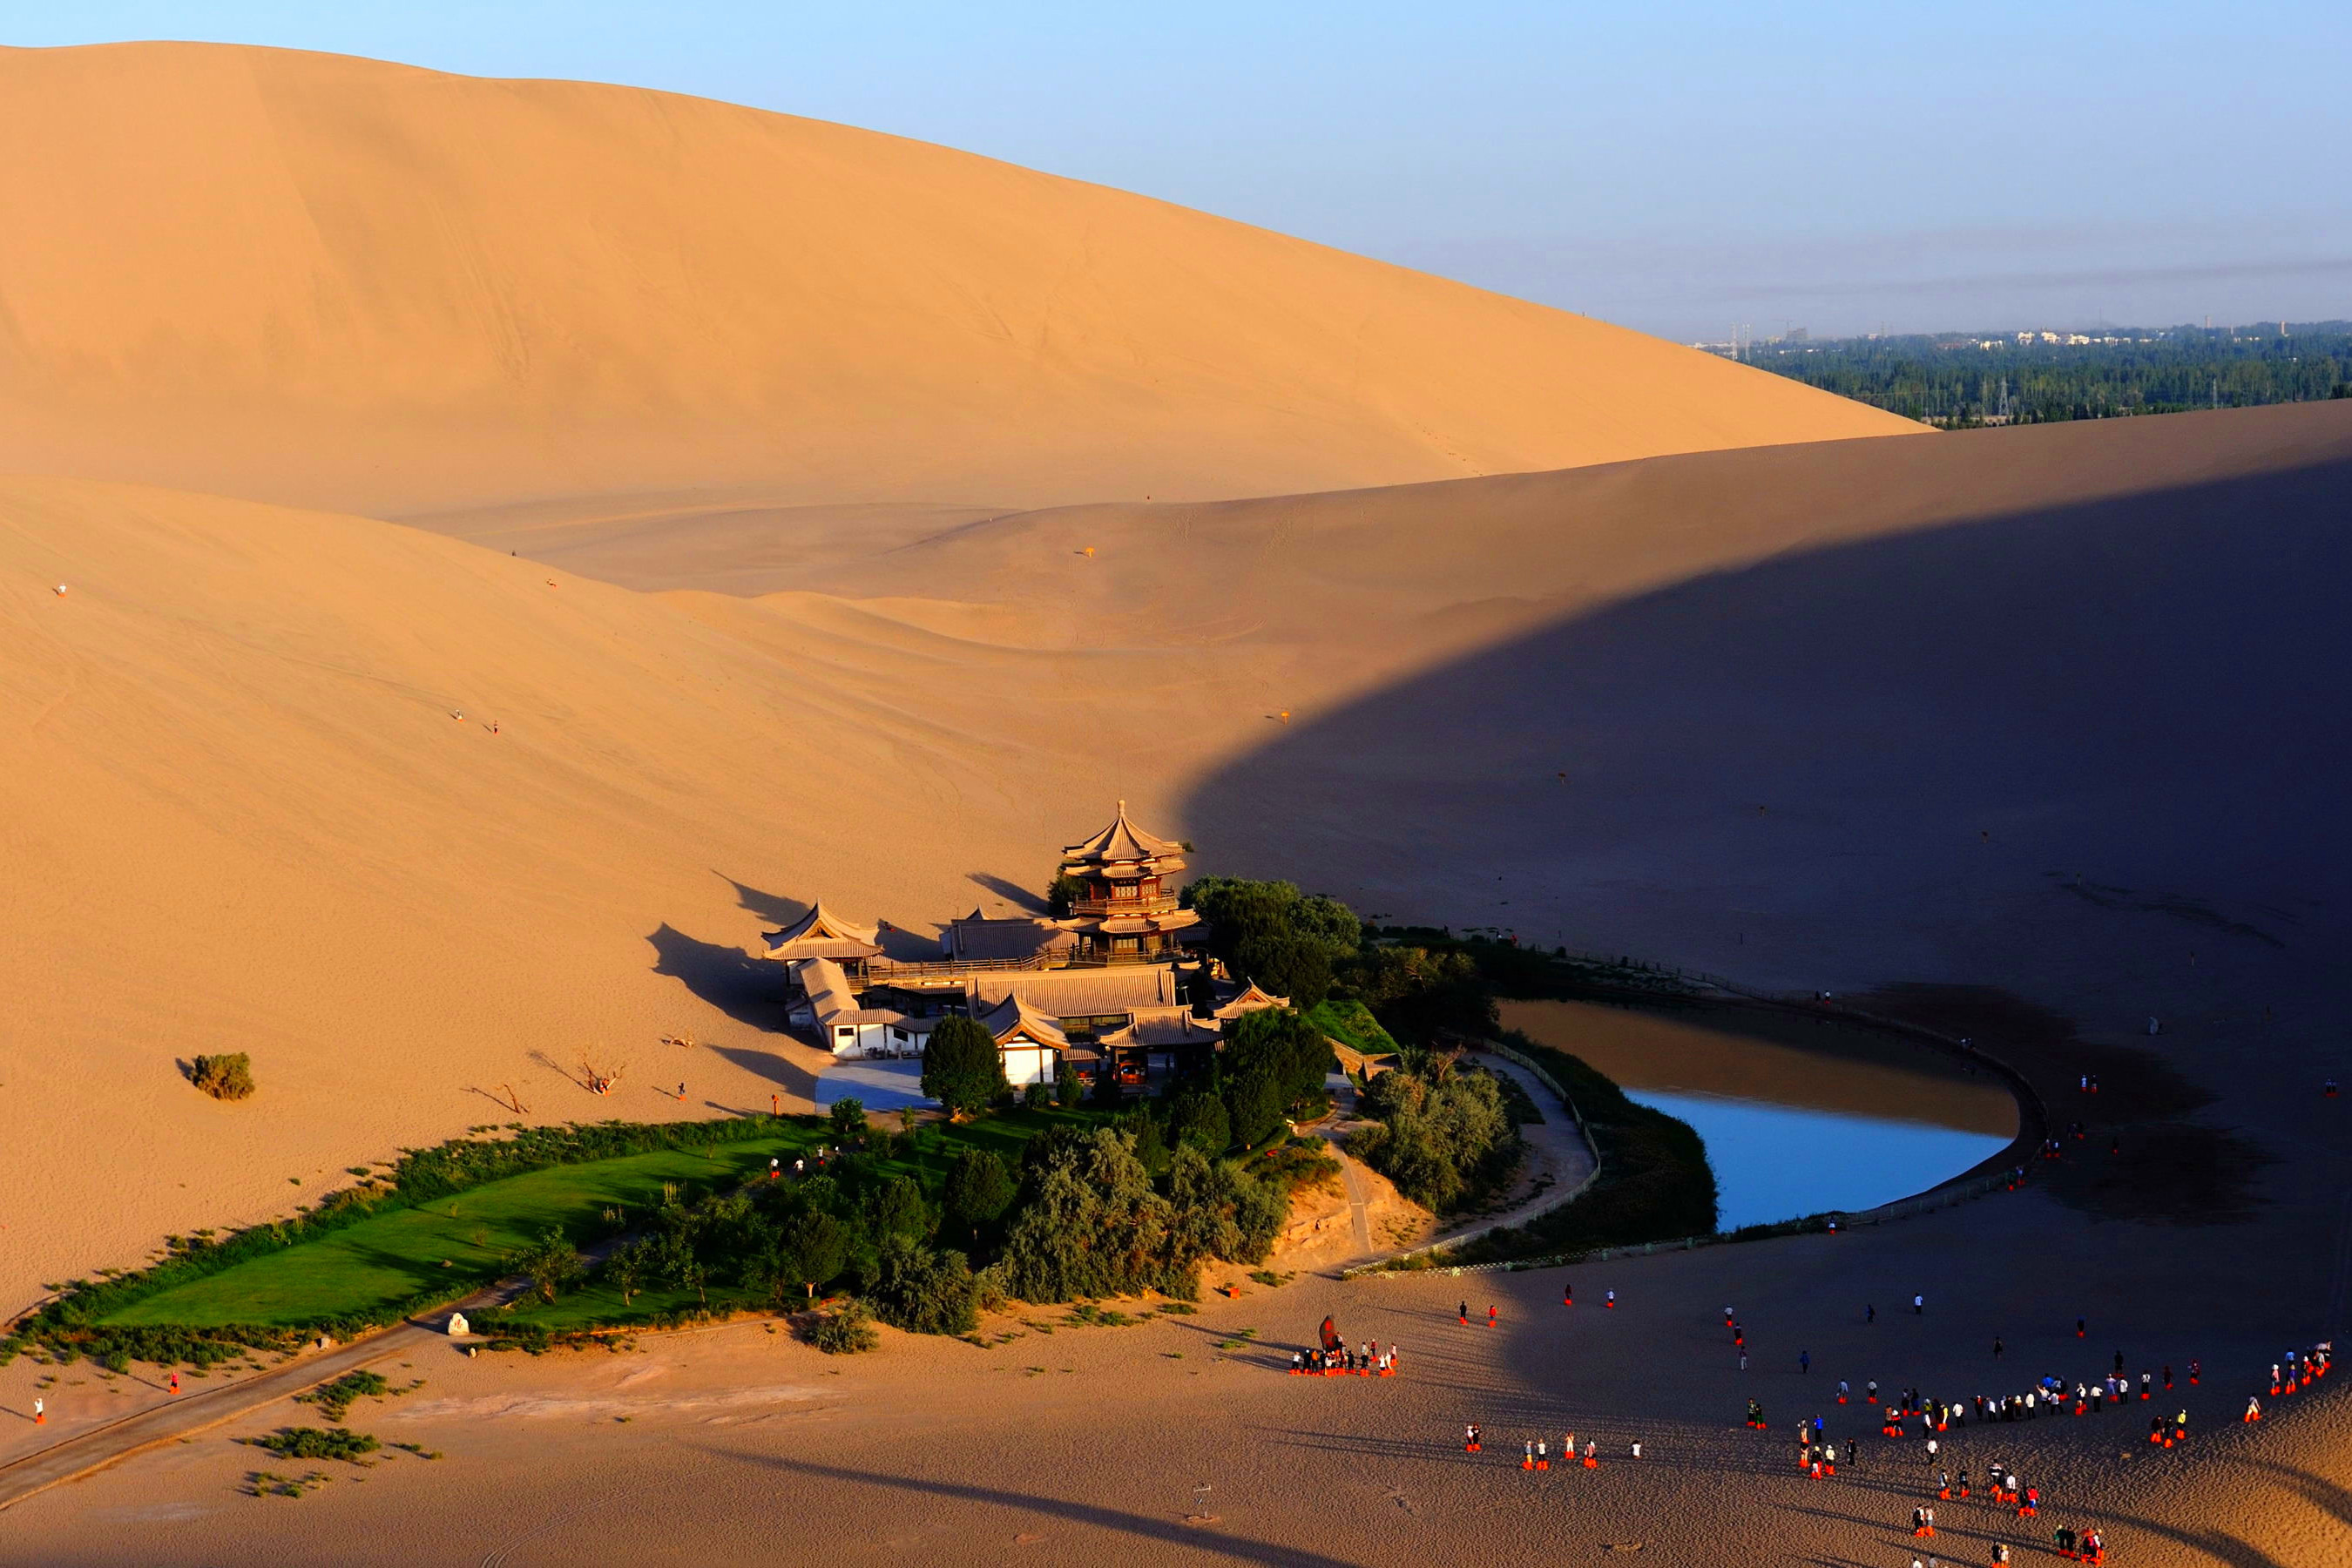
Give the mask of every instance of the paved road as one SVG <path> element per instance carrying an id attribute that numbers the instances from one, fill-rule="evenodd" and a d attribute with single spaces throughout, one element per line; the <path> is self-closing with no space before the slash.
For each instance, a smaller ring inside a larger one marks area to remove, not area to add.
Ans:
<path id="1" fill-rule="evenodd" d="M 389 1356 L 417 1353 L 448 1342 L 442 1330 L 425 1326 L 425 1320 L 413 1320 L 322 1352 L 308 1353 L 252 1377 L 192 1393 L 79 1434 L 0 1466 L 0 1510 L 57 1485 L 99 1470 L 144 1450 L 221 1426 L 254 1410 Z M 463 1310 L 488 1305 L 501 1298 L 494 1290 L 466 1300 Z M 446 1310 L 433 1315 L 434 1321 L 446 1321 Z"/>

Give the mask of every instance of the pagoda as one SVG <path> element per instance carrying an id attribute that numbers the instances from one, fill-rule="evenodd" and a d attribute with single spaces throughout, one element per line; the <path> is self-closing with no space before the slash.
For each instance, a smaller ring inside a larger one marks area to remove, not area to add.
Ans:
<path id="1" fill-rule="evenodd" d="M 1181 955 L 1183 936 L 1202 925 L 1198 912 L 1180 907 L 1173 877 L 1184 868 L 1183 845 L 1146 833 L 1132 824 L 1121 799 L 1113 822 L 1088 840 L 1065 847 L 1061 872 L 1082 884 L 1067 918 L 1055 923 L 1077 935 L 1078 947 L 1071 961 L 1077 963 L 1162 963 Z"/>

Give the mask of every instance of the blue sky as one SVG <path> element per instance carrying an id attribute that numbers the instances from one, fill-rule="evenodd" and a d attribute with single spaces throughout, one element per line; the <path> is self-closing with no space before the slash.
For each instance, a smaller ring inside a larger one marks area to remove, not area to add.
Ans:
<path id="1" fill-rule="evenodd" d="M 20 3 L 0 25 L 0 42 L 34 46 L 184 37 L 334 50 L 476 74 L 583 78 L 670 89 L 915 136 L 1169 199 L 1683 339 L 1801 324 L 1823 331 L 2352 317 L 2352 183 L 2341 172 L 2352 133 L 2352 4 L 2297 0 L 1907 3 L 1390 4 L 1099 4 L 616 0 L 81 0 L 37 11 Z"/>

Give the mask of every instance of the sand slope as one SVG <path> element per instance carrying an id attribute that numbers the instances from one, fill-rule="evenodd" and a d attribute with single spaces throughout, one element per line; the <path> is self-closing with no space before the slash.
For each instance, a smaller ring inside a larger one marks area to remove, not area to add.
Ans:
<path id="1" fill-rule="evenodd" d="M 1239 495 L 1538 468 L 1675 451 L 1916 430 L 1906 421 L 1657 340 L 1143 198 L 886 135 L 682 97 L 597 84 L 472 79 L 354 58 L 244 47 L 148 44 L 0 53 L 0 134 L 17 153 L 0 209 L 0 467 L 122 479 L 382 514 L 609 491 L 760 483 L 772 505 L 908 500 L 1006 507 L 1118 497 Z"/>
<path id="2" fill-rule="evenodd" d="M 2085 932 L 2178 929 L 2217 984 L 2242 954 L 2265 986 L 2330 924 L 2307 872 L 2341 858 L 2326 815 L 2328 731 L 2296 725 L 2342 672 L 2342 648 L 2307 606 L 2341 578 L 2329 498 L 2352 446 L 2347 410 L 2321 406 L 1908 443 L 1851 443 L 1344 496 L 1213 506 L 1076 509 L 996 520 L 830 574 L 830 592 L 634 594 L 398 525 L 74 480 L 11 480 L 0 491 L 0 703 L 12 761 L 0 781 L 16 891 L 0 915 L 0 956 L 28 983 L 0 1029 L 0 1081 L 19 1131 L 0 1159 L 30 1204 L 10 1225 L 9 1289 L 135 1252 L 163 1232 L 274 1211 L 325 1170 L 498 1115 L 481 1090 L 513 1082 L 537 1116 L 676 1113 L 650 1087 L 689 1080 L 688 1114 L 805 1090 L 808 1055 L 782 1041 L 767 978 L 739 956 L 761 922 L 816 896 L 912 927 L 1040 885 L 1050 856 L 1117 796 L 1202 844 L 1204 867 L 1301 877 L 1383 913 L 1527 926 L 1792 984 L 1996 975 L 2078 997 Z M 173 1075 L 175 1057 L 249 1049 L 268 1091 L 247 1108 L 214 1107 Z M 1872 538 L 1887 572 L 1822 605 L 1790 585 Z M 585 1050 L 633 1061 L 629 1103 L 590 1100 L 562 1077 Z M 1959 662 L 1903 653 L 1915 623 L 1957 638 L 1956 616 L 1990 639 Z M 1719 685 L 1717 635 L 1748 650 L 1737 712 L 1708 703 Z M 1982 778 L 1928 743 L 1975 711 Z M 128 1109 L 141 1131 L 134 1156 L 84 1135 Z M 99 1192 L 89 1171 L 128 1157 L 159 1180 Z M 1805 628 L 1829 628 L 1866 657 L 1822 665 Z M 2051 743 L 2105 710 L 2105 752 Z M 2169 1004 L 2135 994 L 2112 1005 L 2128 1021 Z M 1895 495 L 1908 500 L 1837 510 L 1831 494 Z M 732 1055 L 656 1047 L 677 1029 Z M 2133 645 L 2121 628 L 2160 625 L 2180 635 Z M 2199 622 L 2195 591 L 2229 587 Z M 1874 623 L 1854 593 L 1897 606 Z M 1929 526 L 1992 508 L 2004 521 Z"/>

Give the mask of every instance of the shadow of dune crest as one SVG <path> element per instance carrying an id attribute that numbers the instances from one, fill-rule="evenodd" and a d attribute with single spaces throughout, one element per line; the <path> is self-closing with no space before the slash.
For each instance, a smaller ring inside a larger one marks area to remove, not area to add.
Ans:
<path id="1" fill-rule="evenodd" d="M 1880 534 L 1715 571 L 1573 615 L 1377 690 L 1226 765 L 1196 786 L 1183 815 L 1223 859 L 1265 874 L 1345 867 L 1364 898 L 1428 922 L 1498 925 L 1537 943 L 1649 954 L 1784 985 L 2032 970 L 2056 931 L 2121 953 L 2153 942 L 2199 945 L 2227 962 L 2290 976 L 2344 939 L 2344 916 L 2312 897 L 2352 871 L 2352 832 L 2335 801 L 2352 752 L 2352 731 L 2330 719 L 2352 674 L 2352 458 L 2339 439 L 2311 459 L 2235 477 Z M 2101 907 L 2062 892 L 2050 868 L 2110 885 L 2164 888 L 2216 915 L 2191 936 L 2162 910 Z M 2293 928 L 2249 917 L 2263 906 L 2301 911 Z"/>

